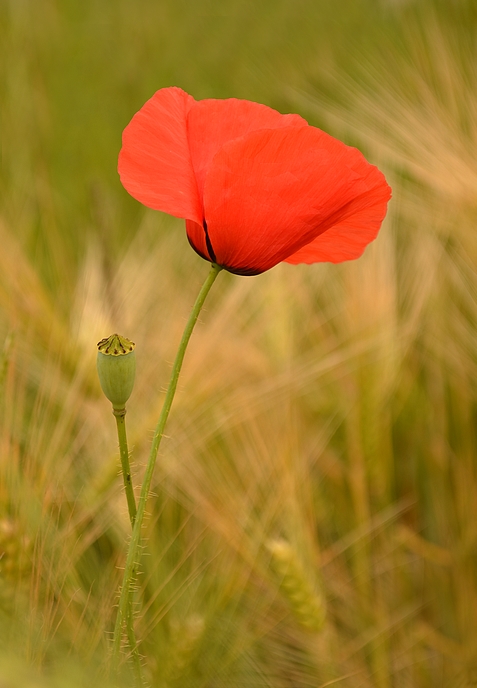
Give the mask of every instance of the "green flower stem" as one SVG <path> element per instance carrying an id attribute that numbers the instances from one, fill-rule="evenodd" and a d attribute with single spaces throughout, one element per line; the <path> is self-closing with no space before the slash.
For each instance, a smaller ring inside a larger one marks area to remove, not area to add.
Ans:
<path id="1" fill-rule="evenodd" d="M 113 414 L 116 419 L 121 462 L 123 478 L 131 526 L 133 529 L 136 516 L 136 503 L 132 484 L 129 460 L 129 454 L 127 440 L 125 420 L 126 409 L 117 409 L 113 407 Z"/>
<path id="2" fill-rule="evenodd" d="M 218 274 L 222 268 L 213 263 L 209 274 L 199 293 L 185 328 L 173 366 L 170 380 L 163 406 L 154 435 L 140 495 L 136 517 L 128 551 L 119 602 L 113 641 L 113 653 L 112 657 L 113 667 L 116 671 L 119 663 L 122 630 L 124 622 L 128 620 L 128 601 L 134 581 L 134 573 L 139 561 L 139 547 L 146 504 L 149 493 L 156 460 L 160 444 L 171 408 L 187 345 L 205 300 Z"/>
<path id="3" fill-rule="evenodd" d="M 131 477 L 125 420 L 126 408 L 120 409 L 113 407 L 113 414 L 116 419 L 123 479 L 126 495 L 131 528 L 134 528 L 134 524 L 136 516 L 136 504 Z M 127 629 L 128 642 L 130 647 L 133 663 L 136 682 L 137 686 L 141 688 L 146 685 L 142 672 L 141 661 L 137 645 L 133 623 L 133 591 L 131 590 L 128 596 L 127 621 L 126 625 Z"/>
<path id="4" fill-rule="evenodd" d="M 133 665 L 136 684 L 138 688 L 145 688 L 147 685 L 143 675 L 141 661 L 141 659 L 138 648 L 133 624 L 132 591 L 128 597 L 127 620 L 126 624 L 127 628 L 128 643 L 130 647 L 133 660 Z"/>

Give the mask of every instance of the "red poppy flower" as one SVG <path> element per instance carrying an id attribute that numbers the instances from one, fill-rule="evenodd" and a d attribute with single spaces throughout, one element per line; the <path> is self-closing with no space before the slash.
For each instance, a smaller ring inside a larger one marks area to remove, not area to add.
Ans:
<path id="1" fill-rule="evenodd" d="M 157 91 L 133 118 L 124 131 L 118 167 L 122 184 L 130 194 L 146 206 L 185 219 L 188 239 L 198 254 L 234 273 L 245 275 L 259 274 L 283 261 L 291 263 L 339 262 L 359 257 L 368 243 L 376 237 L 385 214 L 391 191 L 382 173 L 368 162 L 358 150 L 344 144 L 317 128 L 310 126 L 298 115 L 283 115 L 264 105 L 238 99 L 196 101 L 181 89 L 173 87 Z"/>

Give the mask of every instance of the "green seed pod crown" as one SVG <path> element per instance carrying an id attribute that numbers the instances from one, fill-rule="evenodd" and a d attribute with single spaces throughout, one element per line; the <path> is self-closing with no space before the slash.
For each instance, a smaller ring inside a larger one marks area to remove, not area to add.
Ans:
<path id="1" fill-rule="evenodd" d="M 128 339 L 117 334 L 112 335 L 98 342 L 97 367 L 100 384 L 105 395 L 111 402 L 114 409 L 123 409 L 132 392 L 134 384 L 136 367 L 135 344 Z"/>

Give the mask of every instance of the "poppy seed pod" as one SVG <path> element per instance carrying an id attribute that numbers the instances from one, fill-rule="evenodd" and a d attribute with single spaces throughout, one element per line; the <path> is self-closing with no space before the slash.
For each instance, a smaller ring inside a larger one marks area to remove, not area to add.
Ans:
<path id="1" fill-rule="evenodd" d="M 98 342 L 97 369 L 100 382 L 103 392 L 112 404 L 114 409 L 123 410 L 132 392 L 134 384 L 136 367 L 135 343 L 118 334 L 114 334 Z"/>

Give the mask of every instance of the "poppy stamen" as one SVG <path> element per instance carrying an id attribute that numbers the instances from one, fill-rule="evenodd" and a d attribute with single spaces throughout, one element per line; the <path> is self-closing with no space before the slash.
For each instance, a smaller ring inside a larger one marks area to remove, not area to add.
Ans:
<path id="1" fill-rule="evenodd" d="M 207 224 L 204 218 L 203 223 L 203 229 L 204 227 L 206 245 L 210 258 L 213 263 L 216 263 L 216 258 L 215 253 L 212 246 L 208 232 Z"/>

